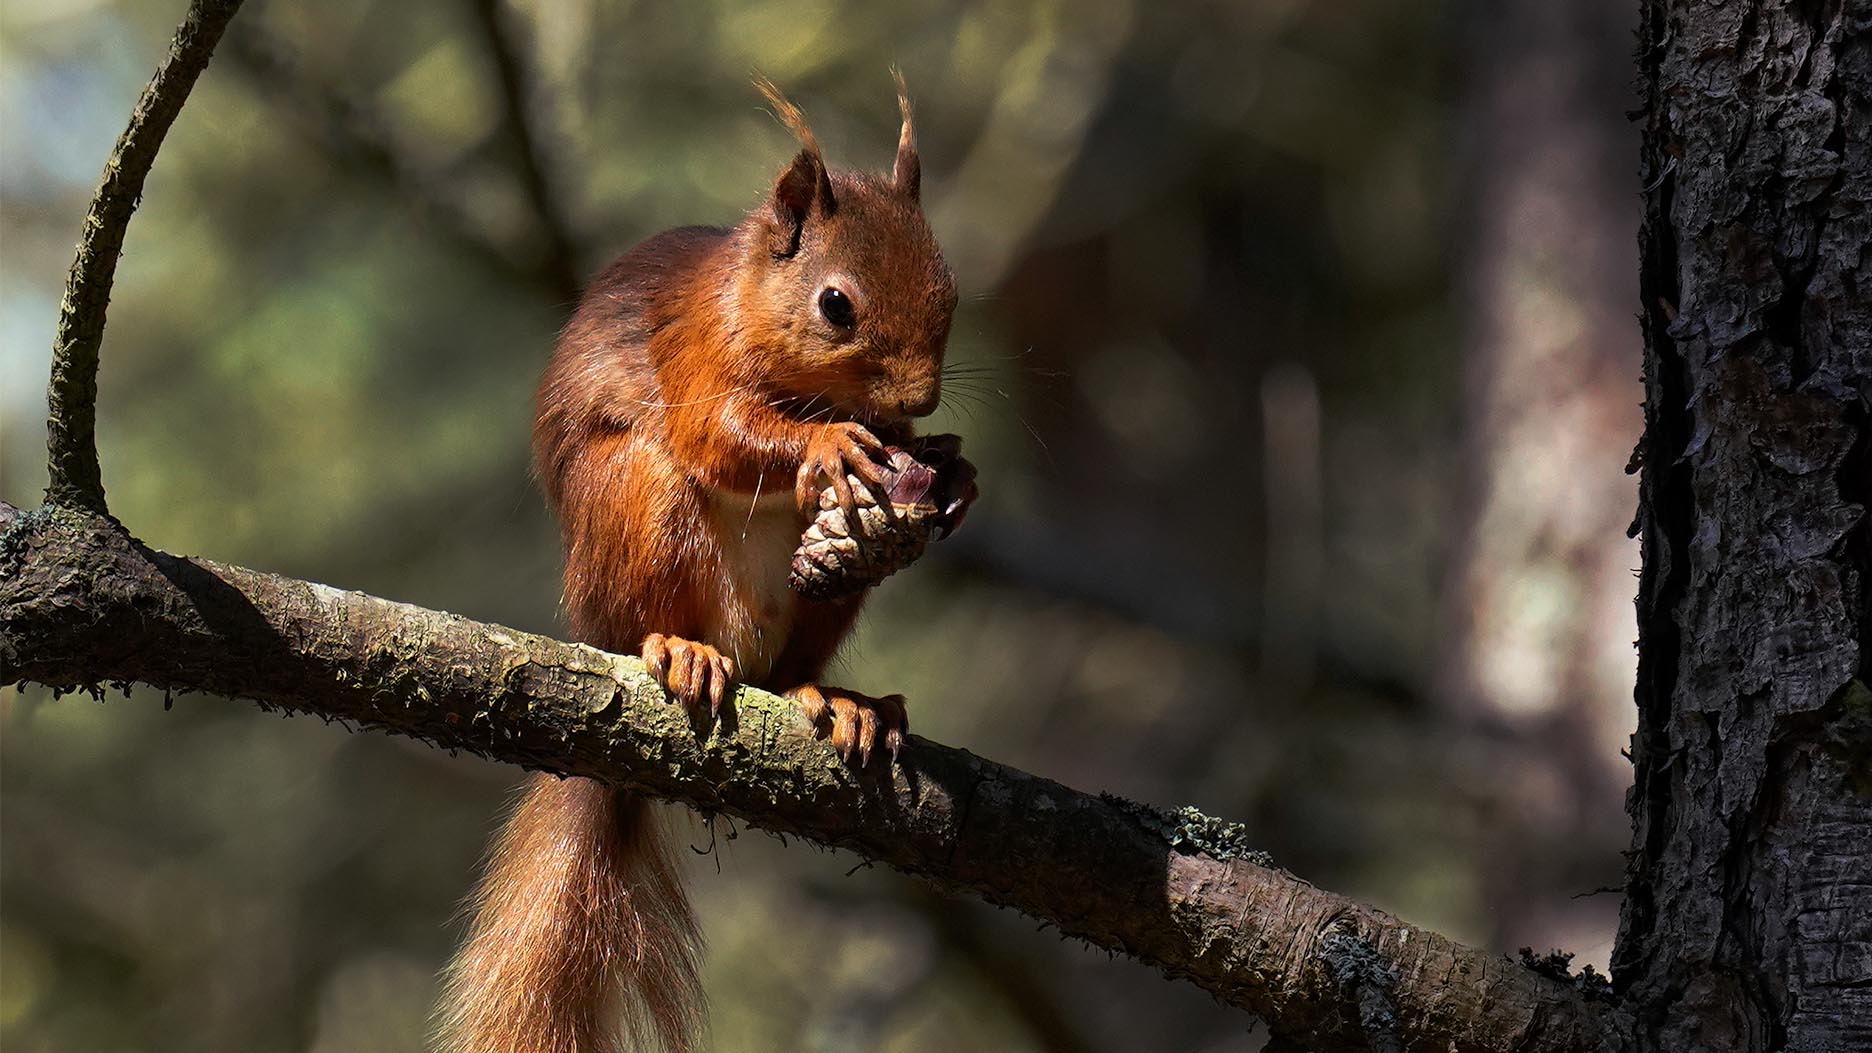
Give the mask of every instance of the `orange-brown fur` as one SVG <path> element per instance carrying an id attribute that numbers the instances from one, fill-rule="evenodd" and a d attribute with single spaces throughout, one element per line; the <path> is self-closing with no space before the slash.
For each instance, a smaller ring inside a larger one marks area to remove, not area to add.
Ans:
<path id="1" fill-rule="evenodd" d="M 613 263 L 594 280 L 560 339 L 539 390 L 534 438 L 535 468 L 561 523 L 565 549 L 564 599 L 576 637 L 607 649 L 638 653 L 680 702 L 717 708 L 731 680 L 791 693 L 842 753 L 868 763 L 876 746 L 895 748 L 904 726 L 901 697 L 876 699 L 816 683 L 859 612 L 861 597 L 825 603 L 807 602 L 784 588 L 786 554 L 803 530 L 820 485 L 876 472 L 867 457 L 881 439 L 907 439 L 910 419 L 934 409 L 956 291 L 918 202 L 920 168 L 901 82 L 904 128 L 891 178 L 828 170 L 798 110 L 762 84 L 803 147 L 778 178 L 768 201 L 734 229 L 684 227 L 652 237 Z M 614 1053 L 624 1041 L 687 1050 L 700 1017 L 695 922 L 641 801 L 587 780 L 535 776 L 493 850 L 470 937 L 453 965 L 441 1033 L 448 1053 Z M 857 322 L 842 327 L 822 305 L 829 284 L 854 304 Z"/>
<path id="2" fill-rule="evenodd" d="M 701 994 L 697 980 L 696 922 L 676 878 L 676 869 L 645 802 L 589 780 L 535 776 L 491 849 L 489 868 L 478 891 L 476 931 L 452 964 L 443 1044 L 464 1053 L 587 1053 L 618 1048 L 618 1043 L 683 1049 L 700 1024 Z"/>

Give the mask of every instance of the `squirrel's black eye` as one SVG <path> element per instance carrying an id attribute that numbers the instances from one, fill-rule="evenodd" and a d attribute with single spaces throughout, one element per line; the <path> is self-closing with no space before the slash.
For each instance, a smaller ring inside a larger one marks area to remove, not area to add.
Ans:
<path id="1" fill-rule="evenodd" d="M 824 318 L 834 326 L 847 329 L 852 328 L 855 323 L 855 310 L 851 300 L 844 292 L 835 287 L 828 287 L 821 292 L 818 299 L 819 310 Z"/>

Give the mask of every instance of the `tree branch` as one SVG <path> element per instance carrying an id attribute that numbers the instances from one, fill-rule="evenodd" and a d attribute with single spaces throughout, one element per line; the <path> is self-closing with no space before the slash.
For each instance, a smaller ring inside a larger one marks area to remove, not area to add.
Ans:
<path id="1" fill-rule="evenodd" d="M 144 183 L 162 141 L 242 0 L 195 0 L 174 36 L 169 53 L 139 98 L 127 127 L 115 145 L 85 219 L 81 239 L 69 276 L 55 338 L 48 416 L 49 501 L 102 513 L 106 511 L 95 440 L 95 410 L 99 356 L 109 299 L 127 225 L 141 198 Z"/>
<path id="2" fill-rule="evenodd" d="M 1110 950 L 1127 953 L 1265 1018 L 1276 1031 L 1318 1050 L 1594 1051 L 1611 1048 L 1612 1012 L 1563 982 L 1452 941 L 1301 881 L 1246 848 L 1244 830 L 1189 810 L 1168 812 L 1071 788 L 914 736 L 893 773 L 853 773 L 811 734 L 790 703 L 761 691 L 740 689 L 720 730 L 695 729 L 632 658 L 351 592 L 149 550 L 110 519 L 50 506 L 20 516 L 0 539 L 0 683 L 31 680 L 66 689 L 136 681 L 171 690 L 210 692 L 393 732 L 533 768 L 589 777 L 858 854 L 1025 913 Z"/>
<path id="3" fill-rule="evenodd" d="M 507 129 L 511 139 L 517 175 L 533 211 L 546 247 L 545 267 L 571 303 L 583 286 L 579 255 L 549 173 L 547 159 L 528 96 L 528 77 L 507 16 L 501 9 L 501 0 L 471 0 L 470 9 L 495 69 Z"/>

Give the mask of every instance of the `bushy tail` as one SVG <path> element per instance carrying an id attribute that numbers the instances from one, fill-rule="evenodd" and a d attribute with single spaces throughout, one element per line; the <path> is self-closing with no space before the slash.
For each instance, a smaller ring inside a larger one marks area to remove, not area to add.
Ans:
<path id="1" fill-rule="evenodd" d="M 660 1049 L 688 1053 L 703 1019 L 698 975 L 699 932 L 662 831 L 644 800 L 587 779 L 535 775 L 493 846 L 486 873 L 475 895 L 472 932 L 449 968 L 439 1024 L 439 1048 L 446 1053 L 621 1053 L 628 1049 Z"/>

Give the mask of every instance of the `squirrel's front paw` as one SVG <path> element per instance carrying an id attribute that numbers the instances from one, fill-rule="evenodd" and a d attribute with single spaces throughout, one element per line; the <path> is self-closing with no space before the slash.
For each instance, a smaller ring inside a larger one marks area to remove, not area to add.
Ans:
<path id="1" fill-rule="evenodd" d="M 900 695 L 873 697 L 839 688 L 809 684 L 786 691 L 786 696 L 798 704 L 821 738 L 830 738 L 832 745 L 849 764 L 855 757 L 860 767 L 868 765 L 875 750 L 887 750 L 892 762 L 897 759 L 907 727 L 904 696 Z"/>
<path id="2" fill-rule="evenodd" d="M 855 494 L 848 476 L 856 476 L 863 482 L 874 487 L 882 485 L 889 477 L 885 444 L 863 425 L 848 421 L 830 423 L 821 427 L 809 444 L 796 477 L 796 499 L 802 513 L 811 517 L 818 509 L 818 497 L 821 487 L 829 482 L 837 496 L 839 505 L 849 515 L 854 515 L 857 507 Z"/>
<path id="3" fill-rule="evenodd" d="M 723 700 L 735 682 L 735 665 L 733 660 L 712 646 L 658 633 L 651 633 L 643 641 L 641 657 L 651 673 L 670 695 L 692 712 L 698 711 L 703 701 L 707 700 L 711 716 L 719 715 Z"/>

